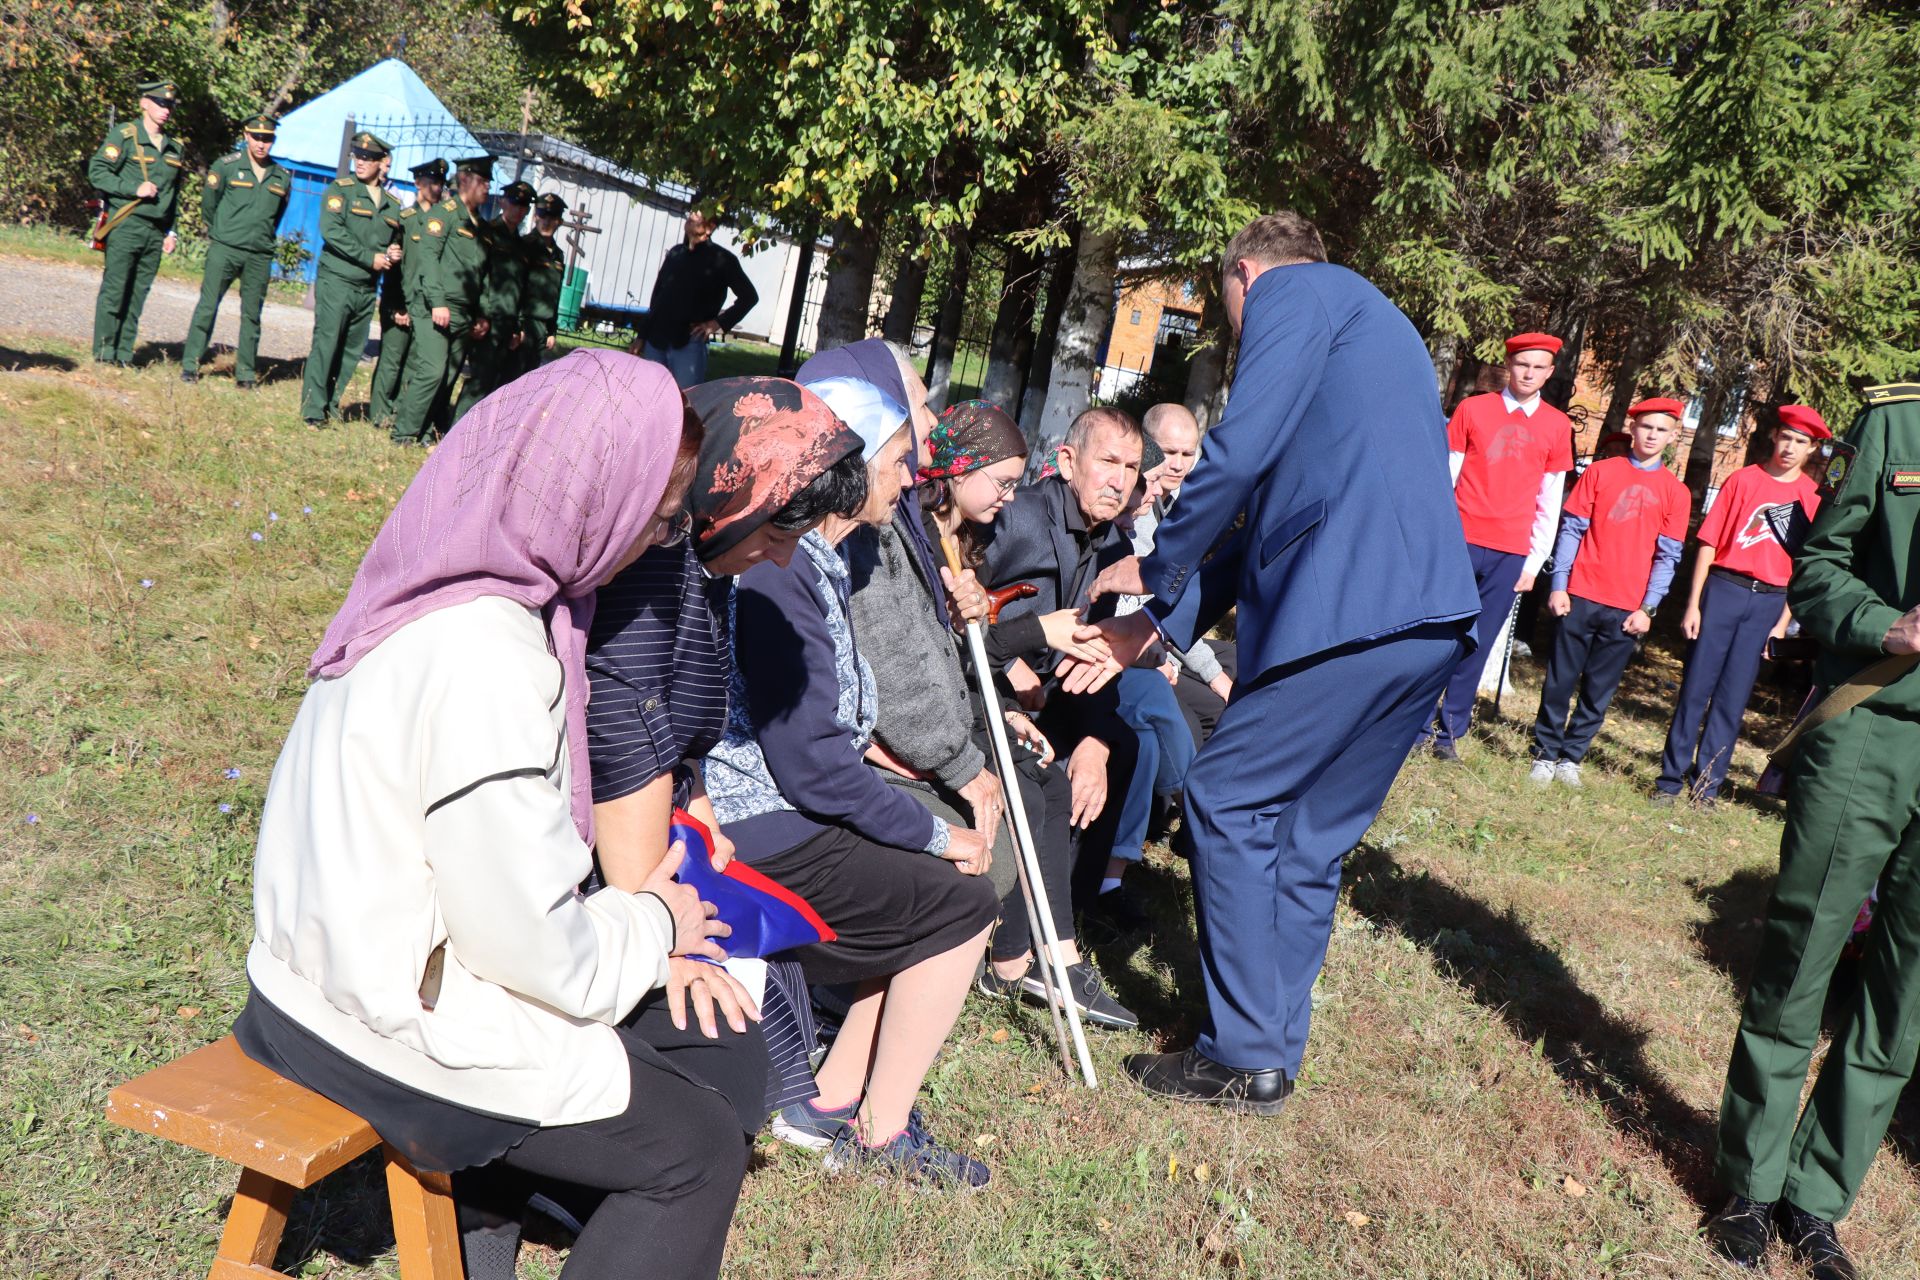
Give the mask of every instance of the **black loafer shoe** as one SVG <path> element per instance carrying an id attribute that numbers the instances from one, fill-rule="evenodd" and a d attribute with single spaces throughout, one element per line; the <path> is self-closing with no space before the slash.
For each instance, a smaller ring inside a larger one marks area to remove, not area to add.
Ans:
<path id="1" fill-rule="evenodd" d="M 1178 1053 L 1128 1055 L 1123 1061 L 1124 1070 L 1144 1090 L 1175 1100 L 1216 1105 L 1233 1111 L 1264 1115 L 1279 1114 L 1293 1090 L 1293 1083 L 1282 1070 L 1239 1071 L 1213 1061 L 1194 1048 Z"/>
<path id="2" fill-rule="evenodd" d="M 1705 1227 L 1706 1240 L 1721 1255 L 1741 1267 L 1754 1268 L 1761 1262 L 1772 1234 L 1772 1217 L 1775 1206 L 1734 1194 L 1726 1206 L 1708 1220 Z"/>
<path id="3" fill-rule="evenodd" d="M 1778 1232 L 1812 1280 L 1857 1280 L 1859 1274 L 1850 1257 L 1838 1242 L 1834 1223 L 1802 1210 L 1782 1199 L 1774 1209 Z"/>
<path id="4" fill-rule="evenodd" d="M 193 384 L 199 382 L 199 376 L 197 372 L 188 371 L 182 370 L 180 377 L 182 382 L 188 384 Z"/>
<path id="5" fill-rule="evenodd" d="M 1455 743 L 1451 740 L 1435 738 L 1431 744 L 1430 753 L 1437 760 L 1454 763 L 1460 763 L 1460 757 Z"/>
<path id="6" fill-rule="evenodd" d="M 244 392 L 254 392 L 257 388 L 256 382 L 252 381 L 241 381 L 235 383 L 235 389 Z"/>

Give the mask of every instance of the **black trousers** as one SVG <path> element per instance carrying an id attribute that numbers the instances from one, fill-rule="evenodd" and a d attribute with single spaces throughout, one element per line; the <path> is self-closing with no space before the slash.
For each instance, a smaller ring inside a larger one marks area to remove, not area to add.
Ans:
<path id="1" fill-rule="evenodd" d="M 1215 729 L 1227 703 L 1207 685 L 1182 670 L 1180 682 L 1174 687 L 1176 699 L 1192 733 L 1196 747 L 1204 745 Z M 1237 682 L 1237 650 L 1234 642 L 1221 640 L 1208 641 L 1226 676 Z"/>
<path id="2" fill-rule="evenodd" d="M 1035 722 L 1053 745 L 1063 768 L 1074 749 L 1087 737 L 1097 737 L 1109 747 L 1106 801 L 1097 817 L 1088 827 L 1073 832 L 1072 896 L 1075 907 L 1083 907 L 1096 897 L 1114 846 L 1124 800 L 1140 751 L 1138 736 L 1118 715 L 1084 715 L 1071 696 L 1055 693 Z M 1071 823 L 1070 787 L 1066 810 Z"/>
<path id="3" fill-rule="evenodd" d="M 1071 789 L 1062 762 L 1043 768 L 1016 743 L 1014 750 L 1021 758 L 1018 769 L 1022 800 L 1035 842 L 1056 936 L 1065 941 L 1075 937 L 1072 900 L 1073 836 L 1071 825 Z M 1018 881 L 1002 900 L 999 922 L 992 937 L 991 952 L 994 960 L 1014 960 L 1038 944 L 1032 934 Z"/>
<path id="4" fill-rule="evenodd" d="M 759 1113 L 765 1090 L 766 1049 L 757 1029 L 738 1036 L 722 1025 L 719 1040 L 707 1040 L 690 1016 L 685 1032 L 673 1027 L 662 993 L 656 992 L 619 1030 L 630 1042 L 631 1094 L 625 1113 L 581 1124 L 535 1129 L 495 1163 L 452 1175 L 463 1231 L 518 1221 L 531 1193 L 547 1189 L 572 1208 L 590 1211 L 562 1273 L 565 1280 L 630 1277 L 641 1267 L 649 1275 L 717 1278 L 752 1139 L 741 1117 Z"/>
<path id="5" fill-rule="evenodd" d="M 1534 730 L 1534 758 L 1551 762 L 1563 760 L 1580 763 L 1588 752 L 1635 651 L 1636 640 L 1621 629 L 1630 612 L 1573 595 L 1570 613 L 1558 622 Z M 1569 717 L 1569 701 L 1575 702 Z"/>

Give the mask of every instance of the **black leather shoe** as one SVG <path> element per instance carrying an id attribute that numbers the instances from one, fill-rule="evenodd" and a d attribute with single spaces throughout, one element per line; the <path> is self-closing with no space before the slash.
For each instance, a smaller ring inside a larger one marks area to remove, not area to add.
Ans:
<path id="1" fill-rule="evenodd" d="M 1213 1061 L 1194 1048 L 1178 1053 L 1128 1055 L 1123 1061 L 1124 1070 L 1144 1090 L 1175 1100 L 1216 1105 L 1233 1111 L 1264 1115 L 1279 1114 L 1293 1091 L 1293 1083 L 1282 1070 L 1239 1071 Z"/>
<path id="2" fill-rule="evenodd" d="M 1705 1232 L 1708 1243 L 1725 1258 L 1744 1268 L 1754 1268 L 1761 1262 L 1772 1234 L 1772 1217 L 1775 1206 L 1734 1194 L 1725 1207 L 1706 1221 Z"/>
<path id="3" fill-rule="evenodd" d="M 197 372 L 182 370 L 180 377 L 182 382 L 188 384 L 193 384 L 199 382 L 199 376 Z"/>
<path id="4" fill-rule="evenodd" d="M 1430 747 L 1430 753 L 1437 760 L 1453 763 L 1460 763 L 1460 757 L 1455 743 L 1448 739 L 1435 738 Z"/>
<path id="5" fill-rule="evenodd" d="M 253 392 L 257 389 L 257 385 L 255 381 L 237 381 L 235 384 L 235 389 L 243 392 Z"/>
<path id="6" fill-rule="evenodd" d="M 1859 1272 L 1837 1239 L 1834 1222 L 1817 1217 L 1782 1199 L 1775 1208 L 1775 1222 L 1780 1235 L 1812 1280 L 1857 1280 Z"/>

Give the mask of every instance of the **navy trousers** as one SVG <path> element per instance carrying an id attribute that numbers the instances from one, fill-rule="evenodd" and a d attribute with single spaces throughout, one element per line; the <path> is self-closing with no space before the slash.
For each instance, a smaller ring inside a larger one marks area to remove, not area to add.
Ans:
<path id="1" fill-rule="evenodd" d="M 1622 631 L 1622 625 L 1631 612 L 1572 595 L 1570 613 L 1558 622 L 1534 732 L 1536 760 L 1581 762 L 1586 755 L 1636 649 L 1636 638 Z M 1569 718 L 1568 704 L 1578 696 Z"/>
<path id="2" fill-rule="evenodd" d="M 1655 788 L 1675 795 L 1691 782 L 1696 797 L 1714 797 L 1724 784 L 1742 721 L 1771 630 L 1778 622 L 1785 604 L 1784 593 L 1753 590 L 1746 579 L 1710 572 L 1702 590 L 1700 631 L 1687 661 Z"/>
<path id="3" fill-rule="evenodd" d="M 1525 562 L 1525 555 L 1503 552 L 1468 543 L 1468 549 L 1480 600 L 1480 612 L 1475 625 L 1478 643 L 1472 650 L 1464 653 L 1446 684 L 1435 737 L 1448 744 L 1467 735 L 1481 676 L 1494 651 L 1494 641 L 1511 610 L 1517 594 L 1514 588 Z M 1423 731 L 1434 727 L 1429 724 L 1422 726 Z"/>
<path id="4" fill-rule="evenodd" d="M 1311 988 L 1322 965 L 1334 915 L 1343 859 L 1365 834 L 1466 643 L 1462 623 L 1435 624 L 1332 651 L 1269 672 L 1251 684 L 1237 685 L 1219 724 L 1188 773 L 1186 826 L 1191 833 L 1199 948 L 1210 1017 L 1196 1047 L 1208 1058 L 1240 1070 L 1282 1069 L 1297 1078 L 1309 1030 Z"/>

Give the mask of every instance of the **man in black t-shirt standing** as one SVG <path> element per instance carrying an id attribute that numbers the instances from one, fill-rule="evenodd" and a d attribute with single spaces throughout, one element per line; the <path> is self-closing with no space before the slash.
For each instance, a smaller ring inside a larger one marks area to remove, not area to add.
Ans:
<path id="1" fill-rule="evenodd" d="M 659 272 L 643 327 L 640 355 L 666 366 L 683 389 L 706 381 L 707 341 L 730 329 L 756 305 L 759 296 L 735 254 L 714 243 L 711 238 L 719 219 L 709 210 L 694 205 L 687 213 L 685 243 L 669 249 Z M 729 291 L 735 300 L 722 310 Z"/>

